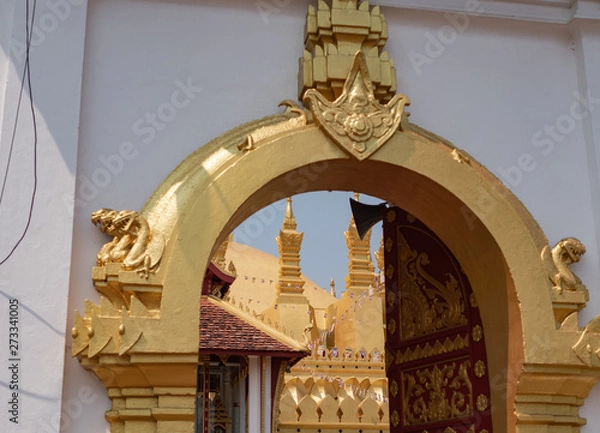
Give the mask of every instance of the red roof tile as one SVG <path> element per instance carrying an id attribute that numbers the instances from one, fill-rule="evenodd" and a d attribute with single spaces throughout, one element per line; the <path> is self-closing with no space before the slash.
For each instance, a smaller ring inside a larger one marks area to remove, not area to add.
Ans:
<path id="1" fill-rule="evenodd" d="M 218 305 L 221 301 L 212 301 L 204 296 L 201 301 L 200 328 L 199 340 L 201 352 L 207 353 L 260 354 L 275 356 L 291 357 L 304 356 L 303 352 L 287 345 L 250 324 Z"/>

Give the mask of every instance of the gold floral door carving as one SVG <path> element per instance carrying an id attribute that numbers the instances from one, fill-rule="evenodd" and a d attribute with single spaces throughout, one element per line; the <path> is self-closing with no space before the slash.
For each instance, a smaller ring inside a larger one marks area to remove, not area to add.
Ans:
<path id="1" fill-rule="evenodd" d="M 438 237 L 415 217 L 399 208 L 394 207 L 384 210 L 384 234 L 386 297 L 386 358 L 390 400 L 390 433 L 492 433 L 490 393 L 484 335 L 476 300 L 467 278 L 456 259 Z"/>

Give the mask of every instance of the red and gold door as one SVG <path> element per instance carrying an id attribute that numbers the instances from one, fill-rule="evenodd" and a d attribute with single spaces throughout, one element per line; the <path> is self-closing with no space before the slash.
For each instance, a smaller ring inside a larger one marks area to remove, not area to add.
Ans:
<path id="1" fill-rule="evenodd" d="M 386 358 L 390 405 L 390 433 L 492 433 L 489 385 L 484 334 L 476 301 L 468 280 L 457 260 L 437 236 L 416 218 L 399 208 L 392 207 L 384 211 L 385 284 L 386 290 Z"/>

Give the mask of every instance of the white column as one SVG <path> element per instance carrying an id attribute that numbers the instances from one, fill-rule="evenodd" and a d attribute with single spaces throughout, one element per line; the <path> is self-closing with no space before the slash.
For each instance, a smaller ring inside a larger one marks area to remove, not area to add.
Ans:
<path id="1" fill-rule="evenodd" d="M 3 367 L 0 380 L 5 385 L 8 377 L 7 358 L 15 358 L 18 386 L 18 391 L 0 385 L 1 418 L 0 429 L 3 433 L 21 432 L 52 433 L 64 430 L 70 421 L 80 415 L 82 408 L 95 398 L 89 388 L 79 388 L 63 407 L 63 367 L 70 340 L 66 340 L 67 317 L 73 224 L 73 205 L 62 197 L 74 197 L 78 144 L 87 0 L 50 0 L 37 2 L 30 52 L 30 74 L 37 129 L 37 190 L 29 227 L 23 240 L 8 261 L 0 266 L 0 317 L 3 321 L 0 331 L 0 357 Z M 34 1 L 3 1 L 0 9 L 0 183 L 4 179 L 15 123 L 17 131 L 5 193 L 0 206 L 0 261 L 7 257 L 26 229 L 34 183 L 34 129 L 28 89 L 23 91 L 19 117 L 16 122 L 17 104 L 23 83 L 22 76 L 25 63 L 26 19 L 25 8 L 28 3 L 31 11 Z M 9 302 L 12 298 L 18 302 L 18 351 L 10 354 L 8 343 L 8 324 Z M 13 392 L 18 392 L 18 425 L 10 421 L 6 410 Z"/>
<path id="2" fill-rule="evenodd" d="M 586 96 L 587 106 L 583 111 L 582 128 L 587 152 L 588 164 L 588 169 L 590 177 L 590 198 L 593 210 L 596 216 L 594 220 L 596 224 L 596 246 L 600 251 L 600 30 L 600 20 L 585 20 L 575 20 L 573 25 L 575 56 L 578 78 L 579 93 Z M 600 268 L 600 254 L 596 259 L 596 263 Z"/>
<path id="3" fill-rule="evenodd" d="M 260 432 L 261 406 L 261 361 L 259 356 L 249 356 L 248 390 L 248 433 Z"/>
<path id="4" fill-rule="evenodd" d="M 595 239 L 585 239 L 588 252 L 584 258 L 587 262 L 585 270 L 587 275 L 579 274 L 591 290 L 588 305 L 580 314 L 580 323 L 585 324 L 600 312 L 600 296 L 595 289 L 600 276 L 598 269 L 600 269 L 600 30 L 600 20 L 594 20 L 578 19 L 573 22 L 572 29 L 574 40 L 574 48 L 578 79 L 578 92 L 590 99 L 586 115 L 581 121 L 587 154 L 587 167 L 589 175 L 590 201 L 594 216 L 593 220 L 595 224 Z M 587 425 L 582 427 L 581 433 L 593 433 L 600 422 L 600 414 L 597 409 L 600 405 L 600 385 L 595 385 L 580 412 L 580 416 L 587 418 Z"/>
<path id="5" fill-rule="evenodd" d="M 239 429 L 240 433 L 246 433 L 246 386 L 246 380 L 239 380 L 239 405 L 238 424 L 240 427 Z"/>
<path id="6" fill-rule="evenodd" d="M 265 391 L 264 396 L 264 433 L 271 433 L 272 424 L 271 389 L 271 357 L 264 357 L 263 360 L 265 369 L 263 369 L 264 375 L 263 374 L 264 388 Z"/>

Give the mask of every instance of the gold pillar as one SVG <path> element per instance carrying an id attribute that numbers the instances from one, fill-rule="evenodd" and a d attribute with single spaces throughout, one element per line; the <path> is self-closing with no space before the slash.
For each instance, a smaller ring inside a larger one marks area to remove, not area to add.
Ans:
<path id="1" fill-rule="evenodd" d="M 111 433 L 188 433 L 194 431 L 195 415 L 197 355 L 183 356 L 176 356 L 172 359 L 168 356 L 142 355 L 135 363 L 124 362 L 116 357 L 101 360 L 97 363 L 87 358 L 81 359 L 84 367 L 95 372 L 107 388 L 112 405 L 106 416 L 111 425 Z"/>
<path id="2" fill-rule="evenodd" d="M 586 424 L 586 420 L 579 416 L 579 409 L 583 404 L 591 389 L 598 379 L 593 375 L 581 374 L 578 368 L 568 367 L 550 367 L 546 365 L 524 365 L 524 372 L 519 379 L 518 393 L 515 400 L 515 409 L 517 421 L 517 433 L 575 432 L 580 432 L 580 427 Z"/>
<path id="3" fill-rule="evenodd" d="M 298 340 L 303 341 L 305 331 L 314 320 L 314 313 L 304 293 L 304 281 L 301 276 L 300 255 L 303 234 L 297 231 L 297 224 L 293 213 L 292 200 L 288 197 L 284 220 L 277 241 L 280 258 L 279 280 L 276 285 L 277 296 L 274 304 L 264 311 L 264 320 L 269 324 Z M 310 337 L 316 337 L 316 329 L 314 329 L 315 335 Z"/>

